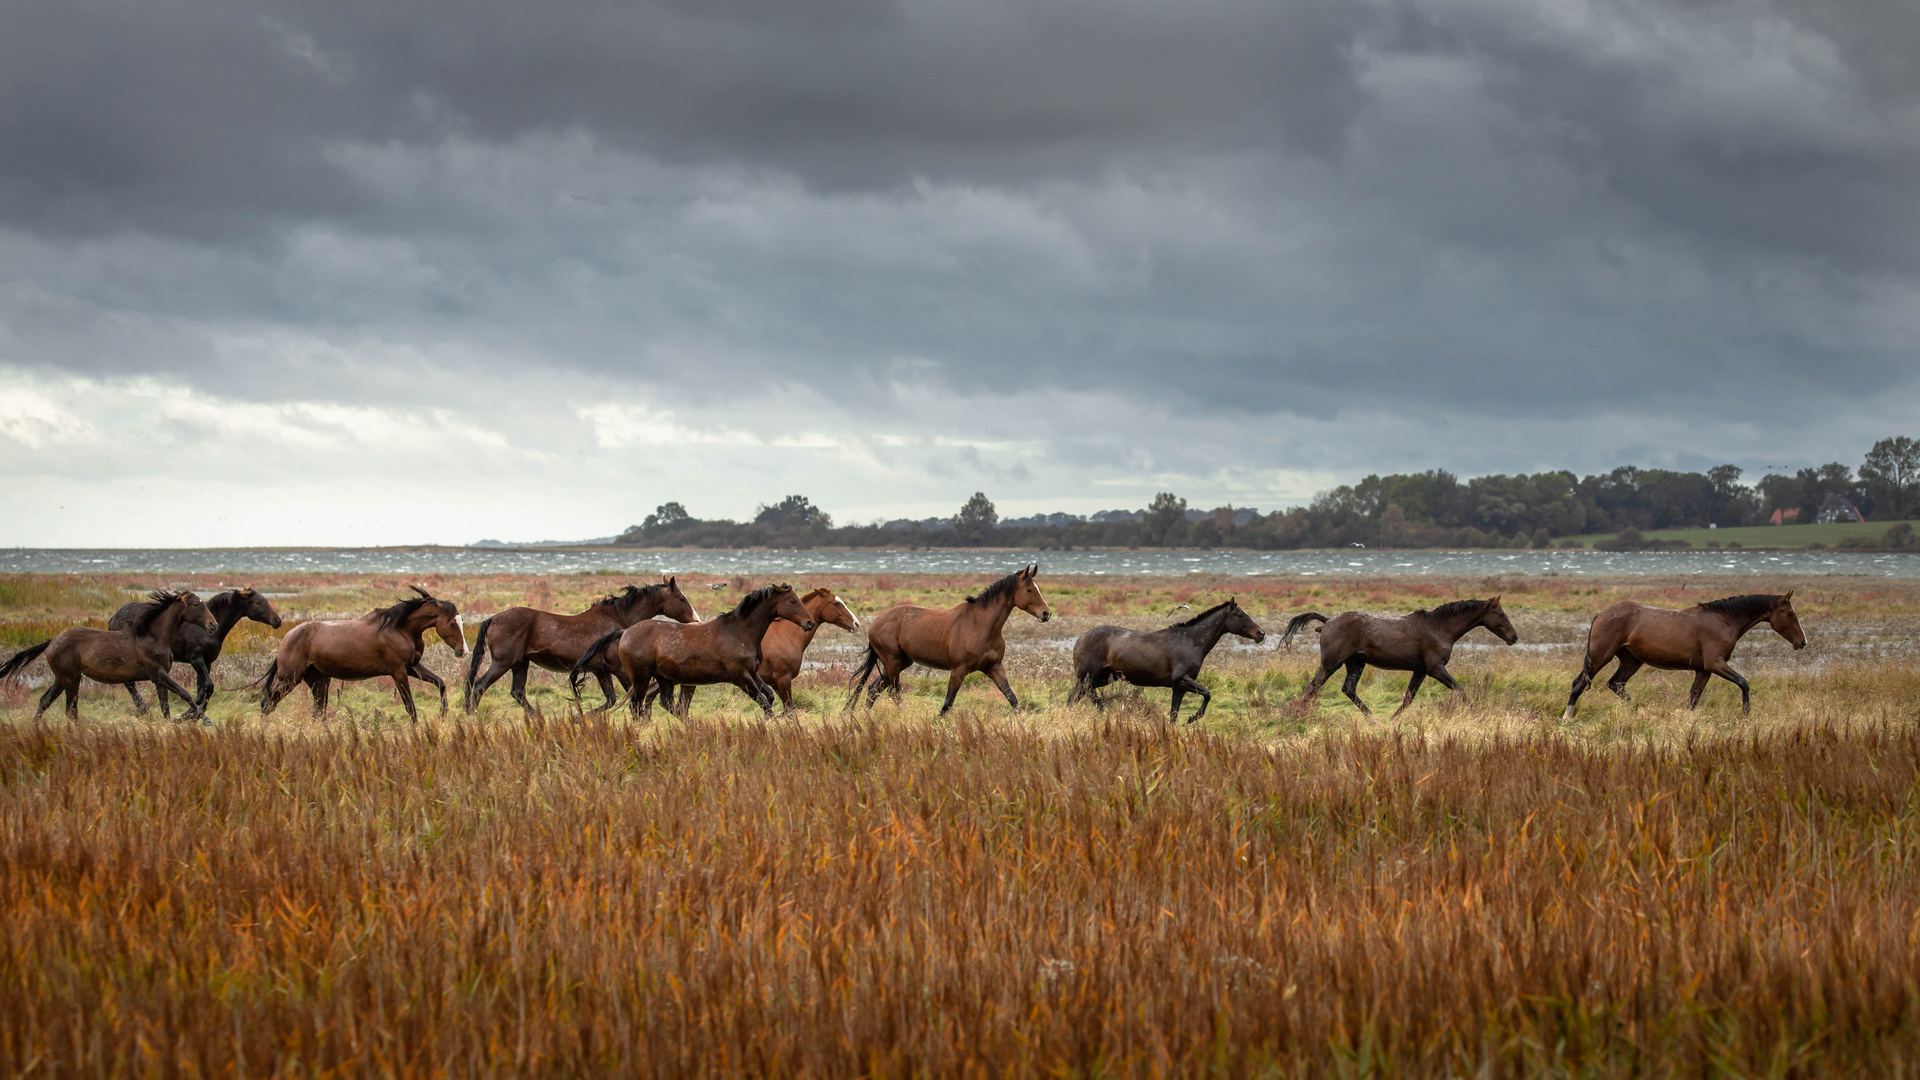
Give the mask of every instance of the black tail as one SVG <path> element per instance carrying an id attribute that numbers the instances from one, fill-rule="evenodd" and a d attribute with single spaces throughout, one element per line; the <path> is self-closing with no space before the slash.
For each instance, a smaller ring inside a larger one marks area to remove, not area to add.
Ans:
<path id="1" fill-rule="evenodd" d="M 866 650 L 863 663 L 856 671 L 852 684 L 852 688 L 846 708 L 853 708 L 862 690 L 879 665 L 879 658 L 874 648 L 870 644 Z"/>
<path id="2" fill-rule="evenodd" d="M 491 621 L 490 617 L 480 624 L 471 651 L 471 658 L 464 686 L 464 707 L 470 712 L 474 706 L 474 688 L 485 654 L 486 640 Z"/>
<path id="3" fill-rule="evenodd" d="M 1288 623 L 1280 643 L 1282 649 L 1290 647 L 1291 641 L 1295 634 L 1311 622 L 1316 620 L 1323 624 L 1329 620 L 1327 616 L 1314 612 L 1308 612 L 1295 617 Z"/>
<path id="4" fill-rule="evenodd" d="M 20 651 L 0 665 L 0 681 L 11 677 L 46 651 L 53 639 L 48 640 Z"/>
<path id="5" fill-rule="evenodd" d="M 625 630 L 614 630 L 598 639 L 582 654 L 569 671 L 569 686 L 577 700 L 580 694 L 580 680 L 589 670 L 591 664 L 624 634 Z"/>

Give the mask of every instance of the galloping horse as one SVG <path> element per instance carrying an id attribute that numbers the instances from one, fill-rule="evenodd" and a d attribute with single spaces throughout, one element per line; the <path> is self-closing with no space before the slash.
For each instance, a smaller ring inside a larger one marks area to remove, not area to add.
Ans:
<path id="1" fill-rule="evenodd" d="M 1098 708 L 1106 705 L 1096 691 L 1117 678 L 1142 687 L 1169 687 L 1172 691 L 1170 722 L 1175 722 L 1185 693 L 1198 693 L 1204 701 L 1188 722 L 1200 720 L 1210 706 L 1210 692 L 1195 680 L 1207 656 L 1225 634 L 1231 633 L 1258 643 L 1264 640 L 1265 632 L 1231 599 L 1192 618 L 1159 631 L 1139 632 L 1112 625 L 1099 626 L 1082 635 L 1075 643 L 1073 654 L 1075 685 L 1067 700 L 1069 704 L 1088 696 Z"/>
<path id="2" fill-rule="evenodd" d="M 777 620 L 769 626 L 761 642 L 762 656 L 756 675 L 779 695 L 786 710 L 790 712 L 794 708 L 791 690 L 793 680 L 801 671 L 804 652 L 821 627 L 830 624 L 849 631 L 857 630 L 860 622 L 847 605 L 828 588 L 820 586 L 801 596 L 801 601 L 816 624 L 813 629 L 805 630 L 786 620 Z M 689 684 L 681 687 L 677 715 L 687 715 L 695 687 Z"/>
<path id="3" fill-rule="evenodd" d="M 419 662 L 424 652 L 424 632 L 431 627 L 458 657 L 465 654 L 465 642 L 455 604 L 438 599 L 414 584 L 416 595 L 354 620 L 304 622 L 291 630 L 280 642 L 276 657 L 263 679 L 262 713 L 267 716 L 298 682 L 305 682 L 311 691 L 315 717 L 325 714 L 331 679 L 356 680 L 389 676 L 411 719 L 418 721 L 408 676 L 428 677 Z"/>
<path id="4" fill-rule="evenodd" d="M 851 708 L 877 667 L 881 675 L 867 691 L 869 708 L 885 688 L 899 701 L 901 672 L 915 663 L 950 672 L 949 688 L 940 714 L 949 711 L 967 674 L 977 671 L 985 673 L 1015 708 L 1019 702 L 1008 681 L 1002 661 L 1006 647 L 1002 629 L 1016 606 L 1045 622 L 1052 614 L 1034 581 L 1038 568 L 1037 563 L 1003 578 L 951 609 L 937 610 L 901 604 L 873 618 L 864 662 L 856 674 L 847 707 Z"/>
<path id="5" fill-rule="evenodd" d="M 566 615 L 524 607 L 512 607 L 483 621 L 478 629 L 465 686 L 465 710 L 473 713 L 487 689 L 510 669 L 512 673 L 510 695 L 530 717 L 533 711 L 525 690 L 530 664 L 558 672 L 568 672 L 588 646 L 599 637 L 663 614 L 681 623 L 699 622 L 699 616 L 671 576 L 660 583 L 638 588 L 632 585 L 601 599 L 579 614 Z M 592 670 L 606 699 L 606 708 L 611 708 L 616 700 L 610 668 L 602 664 Z M 484 676 L 478 671 L 490 647 L 493 662 Z"/>
<path id="6" fill-rule="evenodd" d="M 1372 713 L 1355 693 L 1361 674 L 1368 663 L 1381 669 L 1411 671 L 1411 677 L 1395 718 L 1409 706 L 1424 679 L 1430 675 L 1453 692 L 1461 689 L 1446 668 L 1454 644 L 1474 628 L 1483 626 L 1510 646 L 1519 638 L 1496 596 L 1489 600 L 1465 600 L 1450 602 L 1430 611 L 1421 609 L 1400 617 L 1382 617 L 1347 611 L 1331 618 L 1309 611 L 1289 621 L 1281 643 L 1285 648 L 1296 633 L 1314 619 L 1324 623 L 1319 645 L 1322 665 L 1298 700 L 1302 706 L 1314 698 L 1328 678 L 1344 664 L 1347 674 L 1341 690 L 1366 716 Z"/>
<path id="7" fill-rule="evenodd" d="M 171 719 L 167 690 L 189 704 L 186 719 L 204 718 L 204 706 L 170 677 L 175 643 L 186 626 L 212 631 L 215 623 L 204 602 L 196 594 L 154 591 L 150 600 L 131 605 L 135 610 L 122 629 L 72 628 L 49 640 L 23 650 L 0 665 L 0 680 L 13 675 L 44 653 L 54 681 L 39 702 L 33 718 L 37 720 L 60 694 L 66 694 L 65 713 L 70 720 L 78 720 L 77 696 L 82 675 L 102 683 L 127 684 L 137 711 L 144 715 L 146 706 L 132 686 L 142 680 L 156 683 L 162 716 Z"/>
<path id="8" fill-rule="evenodd" d="M 790 585 L 768 585 L 746 595 L 735 609 L 703 623 L 688 625 L 651 620 L 603 636 L 587 648 L 569 674 L 574 687 L 596 658 L 614 648 L 608 659 L 630 687 L 629 705 L 636 720 L 651 716 L 650 683 L 659 680 L 658 696 L 671 703 L 674 686 L 729 683 L 739 687 L 770 715 L 774 694 L 756 674 L 762 658 L 761 643 L 774 619 L 789 620 L 807 632 L 816 625 Z"/>
<path id="9" fill-rule="evenodd" d="M 1643 665 L 1672 670 L 1696 671 L 1687 706 L 1695 709 L 1711 676 L 1719 675 L 1741 689 L 1743 715 L 1750 713 L 1750 689 L 1747 680 L 1728 665 L 1730 655 L 1741 637 L 1764 621 L 1797 650 L 1806 647 L 1806 638 L 1797 621 L 1789 594 L 1749 594 L 1705 602 L 1689 609 L 1673 610 L 1624 601 L 1596 615 L 1591 625 L 1582 670 L 1573 683 L 1563 719 L 1572 720 L 1577 701 L 1603 667 L 1617 656 L 1620 661 L 1607 687 L 1629 702 L 1625 684 Z"/>
<path id="10" fill-rule="evenodd" d="M 211 631 L 190 622 L 183 624 L 172 645 L 172 662 L 188 664 L 194 669 L 196 680 L 193 704 L 203 713 L 215 689 L 210 667 L 220 656 L 226 636 L 244 617 L 277 629 L 283 621 L 266 597 L 250 587 L 219 592 L 204 602 L 216 623 Z M 107 629 L 116 630 L 128 627 L 146 605 L 137 601 L 121 607 L 108 621 Z M 128 692 L 138 707 L 139 699 L 135 684 L 127 683 Z M 164 707 L 168 690 L 156 685 L 156 692 Z"/>

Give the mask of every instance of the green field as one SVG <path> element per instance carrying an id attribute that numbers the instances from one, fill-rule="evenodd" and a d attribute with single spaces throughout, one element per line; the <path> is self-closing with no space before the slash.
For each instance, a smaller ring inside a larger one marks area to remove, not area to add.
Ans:
<path id="1" fill-rule="evenodd" d="M 1850 523 L 1772 526 L 1768 525 L 1712 529 L 1698 528 L 1643 531 L 1642 535 L 1651 540 L 1682 540 L 1696 548 L 1703 548 L 1710 544 L 1728 545 L 1736 542 L 1743 547 L 1788 548 L 1803 548 L 1818 544 L 1834 548 L 1850 538 L 1876 541 L 1898 521 L 1870 521 Z M 1579 536 L 1570 539 L 1589 547 L 1616 534 L 1610 533 Z M 1916 529 L 1920 531 L 1920 522 L 1909 521 Z"/>

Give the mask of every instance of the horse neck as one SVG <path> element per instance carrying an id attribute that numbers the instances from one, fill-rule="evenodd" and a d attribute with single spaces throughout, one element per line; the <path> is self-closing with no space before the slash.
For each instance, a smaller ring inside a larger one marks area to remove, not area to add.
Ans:
<path id="1" fill-rule="evenodd" d="M 737 621 L 751 632 L 753 641 L 758 642 L 777 617 L 777 602 L 770 598 L 763 601 L 751 612 L 745 615 L 729 612 L 728 616 Z"/>
<path id="2" fill-rule="evenodd" d="M 184 615 L 185 607 L 184 603 L 174 602 L 169 604 L 148 625 L 145 635 L 170 646 L 177 635 Z"/>
<path id="3" fill-rule="evenodd" d="M 424 652 L 424 636 L 427 630 L 435 626 L 438 618 L 438 611 L 434 610 L 433 605 L 429 604 L 419 608 L 398 627 L 401 632 L 407 635 L 417 648 Z"/>
<path id="4" fill-rule="evenodd" d="M 1487 609 L 1483 606 L 1478 612 L 1464 612 L 1451 616 L 1444 620 L 1432 623 L 1436 629 L 1450 642 L 1456 642 L 1467 633 L 1481 624 Z"/>
<path id="5" fill-rule="evenodd" d="M 230 632 L 245 616 L 246 607 L 235 594 L 224 593 L 214 597 L 205 603 L 217 621 L 213 640 L 223 643 L 225 638 Z"/>
<path id="6" fill-rule="evenodd" d="M 1189 626 L 1178 626 L 1171 628 L 1200 647 L 1203 653 L 1210 652 L 1226 633 L 1226 619 L 1231 610 L 1224 608 Z"/>
<path id="7" fill-rule="evenodd" d="M 1014 610 L 1014 592 L 1009 590 L 992 598 L 985 604 L 963 601 L 961 606 L 964 615 L 969 616 L 986 624 L 989 634 L 999 632 Z"/>
<path id="8" fill-rule="evenodd" d="M 1722 612 L 1712 612 L 1717 616 L 1730 628 L 1736 640 L 1760 625 L 1768 623 L 1771 611 L 1766 610 L 1751 616 L 1744 617 Z"/>

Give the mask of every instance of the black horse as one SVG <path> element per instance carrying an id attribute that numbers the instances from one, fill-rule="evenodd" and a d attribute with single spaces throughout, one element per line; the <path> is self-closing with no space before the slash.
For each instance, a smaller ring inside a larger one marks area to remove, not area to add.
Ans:
<path id="1" fill-rule="evenodd" d="M 1105 704 L 1095 691 L 1117 678 L 1142 687 L 1169 687 L 1172 691 L 1170 721 L 1177 721 L 1183 696 L 1190 691 L 1203 697 L 1202 705 L 1188 720 L 1189 724 L 1203 717 L 1210 703 L 1210 693 L 1195 679 L 1208 655 L 1224 634 L 1232 633 L 1259 643 L 1266 633 L 1232 599 L 1183 622 L 1154 632 L 1139 632 L 1112 625 L 1097 626 L 1076 640 L 1074 651 L 1075 686 L 1069 697 L 1069 705 L 1084 696 L 1091 698 L 1098 707 Z"/>
<path id="2" fill-rule="evenodd" d="M 217 624 L 211 631 L 193 622 L 184 623 L 172 642 L 172 662 L 188 664 L 194 670 L 196 679 L 193 710 L 203 712 L 215 688 L 210 668 L 220 655 L 226 636 L 241 619 L 251 619 L 277 629 L 283 621 L 266 597 L 249 586 L 219 593 L 206 600 L 205 605 Z M 135 602 L 122 606 L 107 623 L 108 630 L 125 630 L 151 605 L 145 602 Z M 135 684 L 130 682 L 126 687 L 137 707 L 141 703 Z M 155 691 L 164 706 L 168 690 L 164 684 L 158 684 Z"/>
<path id="3" fill-rule="evenodd" d="M 1314 611 L 1297 616 L 1288 623 L 1281 645 L 1287 648 L 1295 634 L 1315 620 L 1324 624 L 1320 640 L 1321 666 L 1297 701 L 1303 708 L 1310 703 L 1329 677 L 1344 665 L 1347 674 L 1341 690 L 1365 716 L 1372 714 L 1356 692 L 1365 666 L 1412 672 L 1396 717 L 1409 706 L 1425 678 L 1431 676 L 1453 692 L 1461 689 L 1446 667 L 1456 642 L 1475 627 L 1484 627 L 1509 646 L 1518 641 L 1517 633 L 1504 612 L 1498 595 L 1489 600 L 1460 600 L 1397 617 L 1384 617 L 1349 611 L 1330 618 Z"/>

